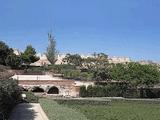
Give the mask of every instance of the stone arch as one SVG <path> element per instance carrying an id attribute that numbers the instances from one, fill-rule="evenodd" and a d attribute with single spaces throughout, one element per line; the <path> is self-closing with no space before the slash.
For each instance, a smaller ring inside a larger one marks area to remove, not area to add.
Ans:
<path id="1" fill-rule="evenodd" d="M 34 87 L 33 87 L 31 91 L 37 93 L 41 93 L 45 92 L 43 88 L 36 86 Z"/>
<path id="2" fill-rule="evenodd" d="M 47 94 L 59 94 L 59 90 L 56 86 L 52 86 L 48 91 Z"/>
<path id="3" fill-rule="evenodd" d="M 23 91 L 27 92 L 28 90 L 29 89 L 22 87 L 24 86 L 20 86 L 19 88 L 22 92 Z"/>

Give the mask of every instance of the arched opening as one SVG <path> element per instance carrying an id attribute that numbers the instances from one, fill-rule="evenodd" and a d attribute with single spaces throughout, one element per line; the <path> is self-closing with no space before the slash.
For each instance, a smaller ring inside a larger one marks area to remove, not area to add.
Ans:
<path id="1" fill-rule="evenodd" d="M 54 87 L 51 87 L 47 93 L 50 94 L 59 94 L 59 89 L 57 87 L 53 86 Z"/>
<path id="2" fill-rule="evenodd" d="M 27 92 L 29 90 L 21 86 L 18 88 L 22 91 Z"/>
<path id="3" fill-rule="evenodd" d="M 45 92 L 43 91 L 45 90 L 39 87 L 34 87 L 32 90 L 32 92 L 39 93 Z"/>

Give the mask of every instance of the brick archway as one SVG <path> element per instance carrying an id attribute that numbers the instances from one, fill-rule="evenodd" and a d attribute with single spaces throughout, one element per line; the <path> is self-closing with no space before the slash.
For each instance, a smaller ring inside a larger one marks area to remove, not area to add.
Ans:
<path id="1" fill-rule="evenodd" d="M 37 93 L 41 93 L 45 92 L 43 88 L 36 86 L 34 87 L 33 87 L 31 91 Z"/>
<path id="2" fill-rule="evenodd" d="M 59 90 L 58 87 L 54 86 L 53 86 L 48 90 L 47 94 L 59 94 Z"/>

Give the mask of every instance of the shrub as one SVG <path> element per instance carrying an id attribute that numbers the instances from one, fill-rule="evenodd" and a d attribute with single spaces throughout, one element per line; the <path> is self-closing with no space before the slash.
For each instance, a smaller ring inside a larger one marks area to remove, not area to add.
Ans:
<path id="1" fill-rule="evenodd" d="M 0 114 L 1 112 L 0 117 L 0 119 L 3 119 L 3 117 L 7 118 L 8 116 L 8 115 L 14 106 L 20 102 L 21 98 L 21 92 L 18 86 L 18 81 L 16 80 L 10 79 L 6 79 L 8 80 L 0 80 Z"/>
<path id="2" fill-rule="evenodd" d="M 31 67 L 29 68 L 24 70 L 24 74 L 27 75 L 42 75 L 44 71 L 44 68 L 40 67 Z"/>
<path id="3" fill-rule="evenodd" d="M 79 70 L 65 70 L 61 73 L 63 73 L 64 78 L 73 79 L 82 80 L 86 80 L 84 81 L 88 80 L 86 81 L 92 80 L 93 74 L 94 73 L 82 72 Z"/>
<path id="4" fill-rule="evenodd" d="M 25 91 L 22 93 L 26 94 L 26 97 L 25 102 L 32 103 L 38 103 L 39 98 L 32 93 L 32 92 Z"/>
<path id="5" fill-rule="evenodd" d="M 45 70 L 49 71 L 53 71 L 55 73 L 61 73 L 65 70 L 74 70 L 75 69 L 74 66 L 66 64 L 63 64 L 59 65 L 51 65 L 43 67 L 45 68 Z"/>

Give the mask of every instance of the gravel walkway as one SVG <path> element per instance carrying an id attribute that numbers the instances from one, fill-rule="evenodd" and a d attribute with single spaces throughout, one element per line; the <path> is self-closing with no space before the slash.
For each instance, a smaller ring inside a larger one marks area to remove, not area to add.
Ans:
<path id="1" fill-rule="evenodd" d="M 41 107 L 40 104 L 32 103 L 34 104 L 24 103 L 22 104 L 20 104 L 16 106 L 13 110 L 9 119 L 10 120 L 49 120 Z"/>

